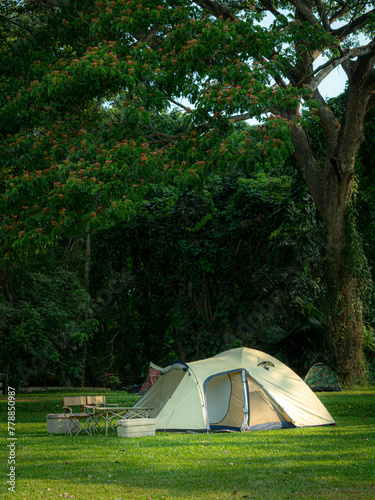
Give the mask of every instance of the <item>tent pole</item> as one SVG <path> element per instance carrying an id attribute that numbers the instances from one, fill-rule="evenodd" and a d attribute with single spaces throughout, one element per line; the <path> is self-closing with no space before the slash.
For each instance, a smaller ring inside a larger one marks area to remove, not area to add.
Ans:
<path id="1" fill-rule="evenodd" d="M 247 430 L 249 421 L 249 394 L 247 382 L 247 373 L 244 369 L 241 372 L 242 395 L 242 401 L 244 418 L 241 430 Z"/>

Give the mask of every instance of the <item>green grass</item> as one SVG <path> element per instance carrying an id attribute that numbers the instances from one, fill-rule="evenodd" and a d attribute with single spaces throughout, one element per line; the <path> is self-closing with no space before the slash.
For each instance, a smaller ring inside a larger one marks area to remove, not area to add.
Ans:
<path id="1" fill-rule="evenodd" d="M 0 498 L 27 499 L 69 497 L 80 500 L 147 499 L 272 499 L 319 499 L 375 499 L 375 387 L 364 390 L 354 390 L 341 393 L 326 393 L 319 396 L 337 422 L 337 427 L 329 427 L 222 434 L 158 434 L 154 437 L 130 438 L 119 438 L 112 432 L 107 436 L 101 433 L 93 436 L 47 435 L 45 414 L 61 412 L 62 393 L 18 395 L 16 403 L 16 493 L 7 492 L 6 475 L 9 471 L 6 421 L 6 396 L 0 398 L 1 446 L 0 464 L 4 464 L 1 475 Z M 132 405 L 137 397 L 124 393 L 106 393 L 107 401 Z"/>

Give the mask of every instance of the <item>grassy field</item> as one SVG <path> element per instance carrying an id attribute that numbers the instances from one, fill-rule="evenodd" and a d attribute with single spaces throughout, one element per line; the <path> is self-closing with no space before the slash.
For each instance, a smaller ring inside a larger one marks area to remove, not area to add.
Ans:
<path id="1" fill-rule="evenodd" d="M 113 431 L 107 436 L 100 432 L 92 437 L 81 435 L 74 437 L 47 433 L 46 414 L 61 412 L 62 393 L 19 395 L 16 399 L 16 485 L 14 493 L 7 490 L 10 468 L 8 461 L 10 453 L 7 425 L 7 411 L 6 396 L 0 396 L 1 448 L 0 462 L 1 470 L 0 499 L 10 498 L 30 500 L 44 498 L 72 498 L 79 500 L 152 499 L 185 499 L 312 499 L 353 499 L 375 499 L 375 388 L 339 393 L 326 393 L 319 396 L 337 422 L 337 427 L 330 427 L 222 434 L 183 434 L 159 433 L 154 437 L 118 438 Z M 137 398 L 120 392 L 107 394 L 107 402 L 119 402 L 131 406 Z"/>

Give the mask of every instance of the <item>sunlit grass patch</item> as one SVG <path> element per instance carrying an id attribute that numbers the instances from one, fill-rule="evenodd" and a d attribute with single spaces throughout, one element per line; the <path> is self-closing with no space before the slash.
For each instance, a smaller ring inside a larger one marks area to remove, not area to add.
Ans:
<path id="1" fill-rule="evenodd" d="M 17 437 L 16 458 L 16 493 L 6 492 L 6 466 L 0 490 L 1 498 L 27 499 L 52 498 L 72 498 L 85 500 L 138 499 L 150 500 L 231 499 L 326 499 L 333 500 L 362 498 L 372 500 L 374 496 L 375 470 L 375 389 L 363 392 L 346 392 L 338 394 L 326 394 L 319 396 L 338 423 L 337 427 L 323 427 L 240 433 L 208 434 L 187 434 L 157 433 L 155 437 L 118 438 L 115 433 L 73 436 L 47 434 L 46 414 L 61 411 L 61 394 L 55 394 L 31 401 L 21 396 L 16 399 L 16 433 Z M 7 431 L 3 425 L 0 432 L 4 443 L 1 452 L 2 463 L 7 463 Z M 112 399 L 134 404 L 135 397 L 120 393 L 111 395 Z M 1 397 L 2 422 L 6 419 L 6 397 Z"/>

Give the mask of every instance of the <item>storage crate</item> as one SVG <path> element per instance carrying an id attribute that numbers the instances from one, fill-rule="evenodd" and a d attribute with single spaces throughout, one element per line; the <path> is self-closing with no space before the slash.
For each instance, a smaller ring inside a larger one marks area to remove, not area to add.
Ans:
<path id="1" fill-rule="evenodd" d="M 156 419 L 150 418 L 135 418 L 133 419 L 121 419 L 116 422 L 117 432 L 118 437 L 132 437 L 151 436 L 155 436 L 156 428 Z"/>
<path id="2" fill-rule="evenodd" d="M 57 433 L 69 434 L 68 423 L 64 413 L 60 413 L 58 414 L 48 414 L 46 415 L 47 423 L 47 432 L 51 434 Z M 77 428 L 71 431 L 73 432 L 77 432 Z"/>

